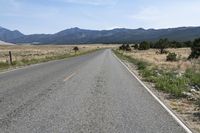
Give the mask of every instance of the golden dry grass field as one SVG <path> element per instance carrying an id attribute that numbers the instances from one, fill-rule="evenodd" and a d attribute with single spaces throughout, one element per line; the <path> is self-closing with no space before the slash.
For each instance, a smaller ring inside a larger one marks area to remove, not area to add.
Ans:
<path id="1" fill-rule="evenodd" d="M 9 59 L 8 51 L 12 51 L 13 61 L 19 61 L 23 59 L 29 60 L 34 59 L 41 59 L 47 57 L 57 56 L 65 54 L 74 55 L 75 53 L 73 50 L 74 46 L 78 46 L 79 50 L 78 54 L 79 53 L 82 53 L 98 49 L 103 48 L 115 47 L 113 46 L 115 45 L 108 45 L 110 46 L 104 45 L 100 45 L 101 44 L 97 45 L 42 45 L 38 46 L 34 45 L 0 45 L 0 62 L 7 62 Z"/>
<path id="2" fill-rule="evenodd" d="M 12 69 L 18 67 L 45 62 L 52 60 L 57 60 L 79 55 L 94 51 L 99 49 L 108 48 L 112 48 L 117 46 L 115 45 L 107 45 L 95 44 L 97 45 L 0 45 L 0 71 L 8 69 Z M 10 62 L 9 55 L 9 51 L 13 52 L 12 53 L 12 65 Z M 76 46 L 80 49 L 76 53 L 74 53 L 76 52 L 72 49 Z"/>
<path id="3" fill-rule="evenodd" d="M 137 59 L 146 61 L 157 67 L 161 69 L 168 69 L 180 71 L 184 71 L 189 68 L 196 67 L 196 68 L 200 68 L 200 60 L 187 60 L 187 59 L 191 52 L 191 49 L 189 48 L 181 48 L 173 49 L 171 48 L 166 50 L 173 53 L 174 51 L 177 55 L 178 61 L 173 62 L 167 61 L 166 62 L 166 58 L 167 54 L 157 54 L 155 53 L 159 50 L 154 49 L 146 50 L 145 51 L 141 50 L 142 51 L 136 50 L 131 51 L 133 52 L 125 53 L 125 54 Z"/>

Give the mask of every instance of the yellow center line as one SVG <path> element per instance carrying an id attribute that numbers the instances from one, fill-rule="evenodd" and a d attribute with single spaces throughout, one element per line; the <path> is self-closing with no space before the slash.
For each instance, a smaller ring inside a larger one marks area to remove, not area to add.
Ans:
<path id="1" fill-rule="evenodd" d="M 70 75 L 66 77 L 65 77 L 63 81 L 66 81 L 73 77 L 77 72 L 75 72 Z"/>

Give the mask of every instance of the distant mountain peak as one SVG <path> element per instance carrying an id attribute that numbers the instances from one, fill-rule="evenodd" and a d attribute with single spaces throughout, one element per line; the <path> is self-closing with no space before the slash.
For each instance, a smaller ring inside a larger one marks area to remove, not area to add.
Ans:
<path id="1" fill-rule="evenodd" d="M 72 27 L 74 28 L 67 29 L 65 30 L 72 31 L 77 31 L 84 30 L 79 28 L 80 27 Z"/>
<path id="2" fill-rule="evenodd" d="M 139 28 L 136 30 L 146 30 L 143 28 Z"/>
<path id="3" fill-rule="evenodd" d="M 12 31 L 18 33 L 22 34 L 19 30 L 14 30 Z"/>
<path id="4" fill-rule="evenodd" d="M 78 27 L 74 27 L 70 29 L 79 30 L 81 29 Z"/>

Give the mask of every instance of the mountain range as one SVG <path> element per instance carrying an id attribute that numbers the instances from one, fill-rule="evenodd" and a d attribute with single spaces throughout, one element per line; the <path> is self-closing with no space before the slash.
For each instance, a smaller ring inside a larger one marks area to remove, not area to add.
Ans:
<path id="1" fill-rule="evenodd" d="M 177 28 L 159 29 L 145 29 L 141 28 L 137 29 L 129 29 L 121 28 L 109 30 L 91 30 L 81 29 L 76 27 L 76 28 L 67 29 L 54 34 L 37 34 L 25 35 L 19 31 L 17 30 L 12 31 L 2 27 L 0 27 L 0 40 L 7 42 L 19 44 L 29 43 L 34 44 L 85 44 L 106 43 L 126 43 L 124 42 L 133 43 L 140 42 L 145 40 L 148 41 L 156 41 L 160 39 L 161 38 L 167 38 L 170 40 L 180 41 L 184 41 L 193 40 L 200 37 L 200 27 L 181 27 Z"/>

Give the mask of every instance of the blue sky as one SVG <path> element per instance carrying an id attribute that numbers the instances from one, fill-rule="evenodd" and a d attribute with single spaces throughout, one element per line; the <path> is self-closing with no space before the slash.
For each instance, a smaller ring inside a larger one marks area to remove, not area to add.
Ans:
<path id="1" fill-rule="evenodd" d="M 189 26 L 200 26 L 200 0 L 0 0 L 0 26 L 7 28 L 12 30 L 17 29 L 26 34 L 41 33 L 54 33 L 59 31 L 65 29 L 73 27 L 78 27 L 86 29 L 95 29 L 102 30 L 100 29 L 125 28 L 157 28 L 155 29 L 162 28 L 174 27 Z"/>

